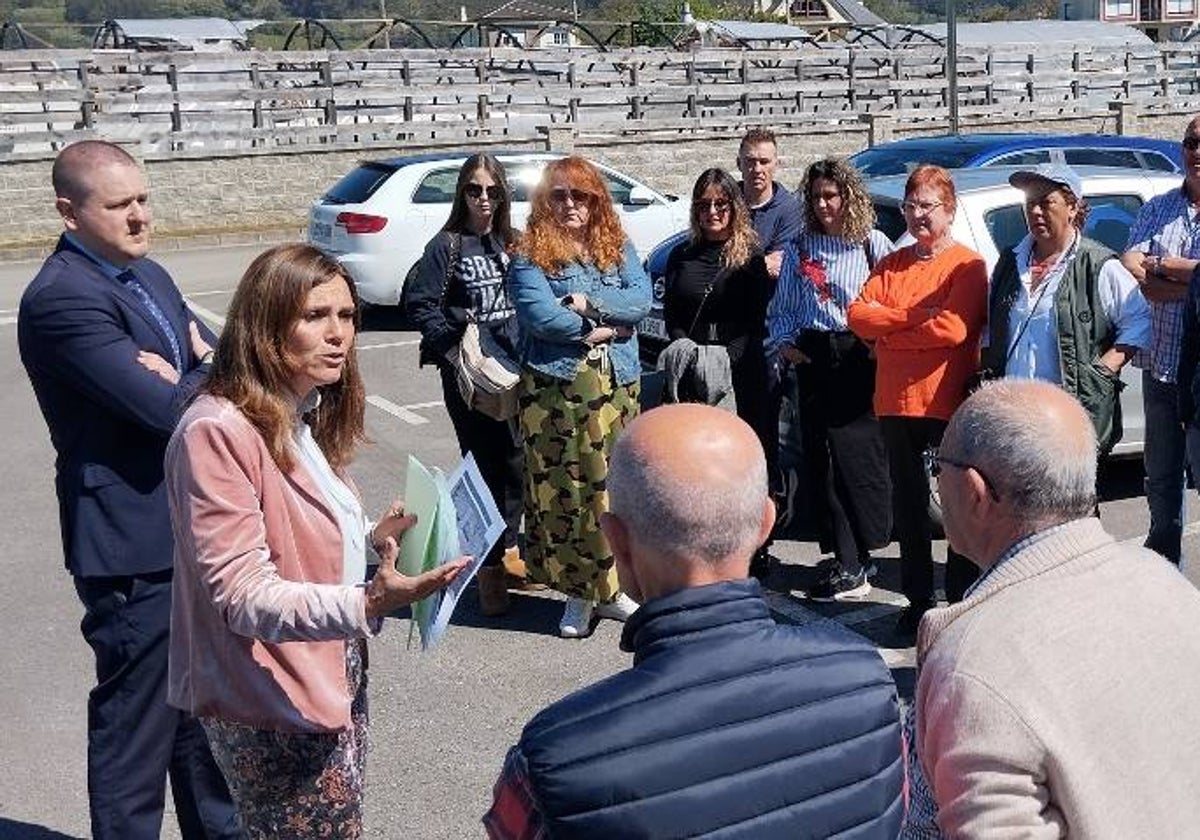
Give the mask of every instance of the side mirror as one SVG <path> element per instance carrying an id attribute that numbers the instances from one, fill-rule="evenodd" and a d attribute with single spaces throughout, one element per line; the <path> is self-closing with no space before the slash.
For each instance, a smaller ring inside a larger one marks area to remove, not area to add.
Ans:
<path id="1" fill-rule="evenodd" d="M 656 203 L 657 197 L 653 191 L 646 187 L 641 185 L 636 185 L 631 188 L 626 204 L 636 206 L 647 206 Z"/>

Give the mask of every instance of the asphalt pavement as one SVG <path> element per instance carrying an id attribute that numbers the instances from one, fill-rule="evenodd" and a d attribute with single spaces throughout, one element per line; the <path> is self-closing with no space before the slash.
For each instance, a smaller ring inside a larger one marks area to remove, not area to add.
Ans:
<path id="1" fill-rule="evenodd" d="M 480 617 L 470 596 L 463 600 L 443 645 L 430 654 L 407 648 L 407 626 L 395 621 L 370 647 L 371 752 L 368 766 L 367 837 L 448 840 L 482 836 L 479 818 L 490 803 L 491 789 L 506 751 L 532 713 L 565 694 L 626 667 L 629 657 L 618 648 L 620 625 L 604 620 L 589 640 L 561 640 L 555 635 L 561 607 L 553 594 L 515 595 L 512 613 L 496 620 Z M 7 769 L 0 776 L 0 836 L 9 840 L 53 840 L 88 836 L 85 760 L 86 695 L 91 683 L 91 656 L 77 629 L 83 613 L 63 566 L 53 485 L 53 451 L 16 351 L 16 306 L 38 263 L 0 264 L 0 447 L 3 551 L 0 558 L 5 585 L 0 590 L 0 633 L 4 679 L 0 683 L 0 739 Z M 434 370 L 417 368 L 417 335 L 403 330 L 395 312 L 370 310 L 359 338 L 360 361 L 369 396 L 367 427 L 372 440 L 351 469 L 363 492 L 368 513 L 380 512 L 402 487 L 408 454 L 449 470 L 459 457 Z M 781 621 L 836 621 L 871 639 L 892 668 L 903 692 L 911 692 L 913 652 L 890 636 L 899 605 L 896 545 L 878 553 L 879 575 L 869 600 L 852 604 L 815 605 L 797 593 L 810 581 L 819 556 L 812 542 L 795 539 L 776 542 L 774 552 L 782 561 L 768 582 L 770 601 Z M 260 247 L 165 253 L 161 258 L 198 314 L 218 326 L 241 274 Z M 1139 461 L 1110 465 L 1102 481 L 1101 519 L 1117 538 L 1139 543 L 1148 527 Z M 1184 551 L 1194 583 L 1200 577 L 1200 507 L 1191 491 Z M 180 836 L 169 813 L 162 837 Z"/>

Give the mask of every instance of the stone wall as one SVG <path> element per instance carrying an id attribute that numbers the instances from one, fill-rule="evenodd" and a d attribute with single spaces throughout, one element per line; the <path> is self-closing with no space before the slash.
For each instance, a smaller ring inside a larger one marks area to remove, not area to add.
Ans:
<path id="1" fill-rule="evenodd" d="M 302 234 L 309 205 L 360 160 L 429 151 L 431 147 L 398 146 L 357 151 L 244 153 L 215 155 L 179 153 L 143 160 L 152 192 L 157 249 L 269 241 Z M 584 154 L 627 173 L 664 192 L 687 196 L 698 173 L 713 165 L 733 170 L 740 136 L 747 125 L 723 129 L 595 135 L 554 128 L 539 141 L 478 143 L 473 148 L 553 149 Z M 61 229 L 49 185 L 51 160 L 0 161 L 0 260 L 36 257 L 50 248 Z M 944 121 L 898 123 L 892 117 L 871 117 L 860 124 L 821 126 L 776 126 L 781 156 L 780 181 L 790 188 L 798 184 L 807 164 L 824 155 L 849 155 L 873 142 L 947 131 Z M 1105 114 L 1087 118 L 1040 118 L 1036 121 L 994 123 L 981 119 L 964 126 L 964 131 L 1038 131 L 1062 133 L 1122 133 L 1177 139 L 1192 115 L 1186 111 L 1140 113 L 1131 105 L 1121 104 Z"/>
<path id="2" fill-rule="evenodd" d="M 378 159 L 432 150 L 428 147 L 396 147 L 356 151 L 243 153 L 214 156 L 177 153 L 169 157 L 153 157 L 142 160 L 150 189 L 156 249 L 277 241 L 282 236 L 302 236 L 310 204 L 363 159 Z M 49 250 L 62 228 L 50 186 L 51 159 L 40 160 L 0 163 L 0 260 L 35 257 Z M 501 143 L 504 149 L 544 148 L 544 143 Z M 489 144 L 480 143 L 477 148 L 486 149 Z"/>

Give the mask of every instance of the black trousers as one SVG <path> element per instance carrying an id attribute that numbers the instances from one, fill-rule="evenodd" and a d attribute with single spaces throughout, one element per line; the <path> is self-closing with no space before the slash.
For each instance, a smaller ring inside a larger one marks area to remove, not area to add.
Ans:
<path id="1" fill-rule="evenodd" d="M 92 835 L 95 840 L 148 840 L 159 838 L 165 801 L 165 780 L 169 773 L 178 822 L 184 840 L 207 838 L 239 838 L 241 834 L 227 785 L 213 758 L 203 729 L 195 718 L 166 704 L 166 694 L 171 596 L 171 570 L 148 575 L 75 579 L 76 590 L 86 610 L 80 629 L 95 655 L 97 683 L 88 696 L 88 785 Z"/>
<path id="2" fill-rule="evenodd" d="M 767 463 L 769 484 L 773 494 L 777 494 L 782 485 L 778 464 L 779 436 L 779 395 L 773 395 L 768 380 L 768 371 L 762 336 L 747 335 L 736 338 L 727 344 L 730 357 L 732 382 L 738 416 L 754 430 L 763 447 Z"/>
<path id="3" fill-rule="evenodd" d="M 880 419 L 888 454 L 893 491 L 893 509 L 897 534 L 901 549 L 901 590 L 912 604 L 932 604 L 934 600 L 934 579 L 932 553 L 932 537 L 928 514 L 930 491 L 924 453 L 940 444 L 947 422 L 936 418 L 887 416 Z M 945 587 L 946 598 L 951 604 L 961 600 L 963 595 L 979 574 L 977 567 L 957 552 L 948 548 Z"/>
<path id="4" fill-rule="evenodd" d="M 805 470 L 821 551 L 833 553 L 837 567 L 856 576 L 872 550 L 889 544 L 892 524 L 892 500 L 888 458 L 879 423 L 873 412 L 872 404 L 876 367 L 867 347 L 850 332 L 805 331 L 798 337 L 797 346 L 812 361 L 795 366 L 799 399 L 798 405 Z"/>
<path id="5" fill-rule="evenodd" d="M 506 530 L 484 560 L 484 566 L 500 565 L 505 550 L 516 545 L 523 511 L 522 485 L 523 463 L 522 447 L 515 438 L 515 426 L 508 422 L 495 420 L 470 409 L 463 400 L 458 388 L 454 371 L 447 366 L 440 366 L 444 399 L 462 454 L 473 453 L 481 475 L 506 523 Z"/>

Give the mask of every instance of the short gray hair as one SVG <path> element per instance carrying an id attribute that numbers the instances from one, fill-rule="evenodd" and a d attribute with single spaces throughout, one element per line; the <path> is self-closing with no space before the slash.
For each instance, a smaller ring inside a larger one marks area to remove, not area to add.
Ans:
<path id="1" fill-rule="evenodd" d="M 639 541 L 662 555 L 717 562 L 739 555 L 748 557 L 756 549 L 768 494 L 766 461 L 761 449 L 746 461 L 728 464 L 728 481 L 701 486 L 681 480 L 668 464 L 650 458 L 626 436 L 619 438 L 611 454 L 607 485 L 610 509 Z"/>
<path id="2" fill-rule="evenodd" d="M 1000 499 L 1010 505 L 1016 518 L 1031 525 L 1045 526 L 1088 516 L 1094 512 L 1096 503 L 1097 444 L 1092 423 L 1078 402 L 1068 397 L 1076 416 L 1069 426 L 1055 408 L 1066 400 L 1046 400 L 1047 396 L 1068 396 L 1052 384 L 1027 380 L 1005 379 L 991 382 L 962 404 L 952 419 L 945 438 L 955 449 L 951 455 L 977 467 L 992 484 Z"/>

